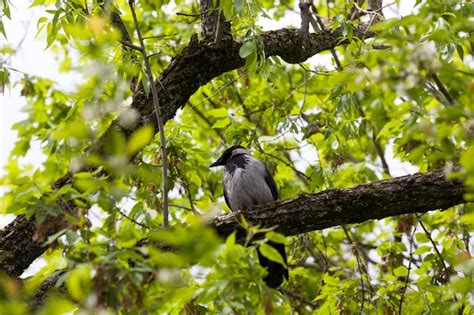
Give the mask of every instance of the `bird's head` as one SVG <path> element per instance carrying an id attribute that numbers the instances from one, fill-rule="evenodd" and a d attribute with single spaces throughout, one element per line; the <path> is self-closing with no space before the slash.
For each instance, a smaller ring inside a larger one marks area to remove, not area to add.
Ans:
<path id="1" fill-rule="evenodd" d="M 226 165 L 227 161 L 233 156 L 241 154 L 249 154 L 249 151 L 242 146 L 238 145 L 235 145 L 225 150 L 221 157 L 209 166 L 210 167 L 222 166 Z"/>

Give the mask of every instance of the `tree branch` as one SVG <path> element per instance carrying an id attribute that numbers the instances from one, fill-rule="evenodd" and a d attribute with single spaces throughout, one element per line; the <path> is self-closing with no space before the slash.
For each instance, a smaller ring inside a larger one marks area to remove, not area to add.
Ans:
<path id="1" fill-rule="evenodd" d="M 219 43 L 223 36 L 228 37 L 226 38 L 231 39 L 230 32 L 230 23 L 224 21 L 224 16 L 221 11 L 220 6 L 220 1 L 218 0 L 216 1 L 216 5 L 214 8 L 212 0 L 200 0 L 201 12 L 201 17 L 202 37 L 204 42 L 210 42 L 215 44 Z"/>
<path id="2" fill-rule="evenodd" d="M 300 0 L 299 3 L 300 12 L 301 20 L 301 24 L 300 31 L 305 41 L 309 34 L 309 26 L 311 13 L 310 12 L 310 4 L 309 0 Z"/>
<path id="3" fill-rule="evenodd" d="M 436 84 L 440 92 L 444 97 L 447 101 L 449 105 L 454 105 L 455 102 L 453 97 L 451 96 L 446 88 L 442 82 L 439 78 L 436 73 L 432 72 L 430 75 Z"/>
<path id="4" fill-rule="evenodd" d="M 430 172 L 432 173 L 417 174 L 365 184 L 346 189 L 332 189 L 313 194 L 302 194 L 293 198 L 255 207 L 245 212 L 245 219 L 250 224 L 266 228 L 276 227 L 275 231 L 288 236 L 345 224 L 351 224 L 408 213 L 422 213 L 434 210 L 442 210 L 466 202 L 463 198 L 464 190 L 463 184 L 459 181 L 446 180 L 442 172 Z M 217 217 L 212 223 L 220 235 L 224 237 L 237 230 L 239 239 L 247 235 L 239 223 L 240 217 L 244 213 L 239 211 Z"/>

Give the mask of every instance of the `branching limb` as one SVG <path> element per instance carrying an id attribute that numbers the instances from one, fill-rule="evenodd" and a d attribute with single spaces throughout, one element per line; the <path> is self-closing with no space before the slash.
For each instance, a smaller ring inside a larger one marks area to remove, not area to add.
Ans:
<path id="1" fill-rule="evenodd" d="M 445 209 L 464 202 L 463 195 L 465 191 L 461 182 L 446 180 L 442 172 L 435 172 L 431 173 L 418 174 L 356 186 L 348 189 L 332 189 L 313 194 L 304 194 L 290 199 L 255 207 L 244 213 L 238 212 L 220 216 L 211 222 L 210 226 L 216 229 L 218 234 L 225 237 L 237 230 L 237 241 L 244 242 L 247 233 L 240 224 L 240 218 L 243 214 L 249 224 L 267 228 L 273 227 L 277 231 L 286 235 L 293 235 L 345 224 L 351 224 L 406 213 L 421 213 L 438 209 Z M 0 249 L 6 239 L 11 239 L 10 226 L 4 231 L 0 231 Z M 152 245 L 164 250 L 172 250 L 172 246 L 165 243 L 160 243 Z M 137 243 L 137 246 L 151 245 L 151 240 L 145 239 Z M 0 269 L 9 272 L 6 267 L 0 254 Z M 30 255 L 35 254 L 25 252 L 25 256 Z M 17 261 L 9 261 L 13 264 Z"/>
<path id="2" fill-rule="evenodd" d="M 201 14 L 202 39 L 212 38 L 215 32 L 215 28 L 217 24 L 217 16 L 216 11 L 213 7 L 213 0 L 200 0 Z"/>
<path id="3" fill-rule="evenodd" d="M 301 23 L 300 32 L 303 37 L 304 41 L 308 38 L 309 34 L 309 27 L 310 19 L 311 15 L 309 10 L 311 5 L 310 0 L 300 0 L 299 3 L 300 12 L 301 18 Z"/>
<path id="4" fill-rule="evenodd" d="M 201 12 L 201 17 L 202 37 L 204 42 L 212 42 L 215 44 L 219 43 L 224 37 L 231 39 L 230 32 L 230 23 L 224 21 L 224 16 L 220 9 L 220 0 L 216 0 L 216 6 L 214 7 L 212 0 L 200 0 Z"/>

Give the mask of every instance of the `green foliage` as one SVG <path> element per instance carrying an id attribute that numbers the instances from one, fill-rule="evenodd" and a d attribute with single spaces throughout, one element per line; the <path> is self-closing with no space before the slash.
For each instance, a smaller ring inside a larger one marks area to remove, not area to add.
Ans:
<path id="1" fill-rule="evenodd" d="M 115 121 L 128 129 L 136 125 L 138 114 L 130 105 L 134 90 L 142 84 L 147 94 L 149 87 L 140 53 L 122 48 L 120 31 L 109 21 L 111 12 L 119 13 L 134 42 L 138 43 L 127 1 L 66 1 L 36 0 L 30 5 L 45 11 L 36 24 L 46 48 L 55 52 L 62 72 L 76 72 L 82 80 L 71 93 L 62 90 L 60 82 L 14 71 L 3 60 L 18 52 L 6 44 L 0 44 L 0 88 L 18 86 L 27 103 L 24 110 L 28 117 L 13 126 L 19 136 L 0 182 L 7 190 L 0 205 L 0 213 L 34 217 L 39 227 L 45 227 L 51 217 L 63 217 L 66 223 L 59 233 L 42 240 L 51 247 L 43 256 L 48 266 L 21 284 L 0 274 L 0 313 L 28 314 L 28 302 L 45 278 L 58 269 L 68 268 L 38 312 L 44 314 L 63 312 L 172 313 L 320 313 L 397 313 L 402 302 L 403 313 L 472 313 L 473 291 L 472 233 L 474 228 L 474 205 L 468 204 L 418 217 L 411 215 L 322 230 L 287 238 L 274 232 L 247 226 L 249 237 L 265 233 L 265 239 L 257 241 L 263 255 L 276 262 L 283 259 L 266 241 L 286 243 L 290 278 L 279 292 L 266 287 L 262 279 L 266 272 L 258 263 L 254 247 L 237 244 L 234 234 L 222 241 L 204 223 L 227 209 L 222 196 L 221 175 L 207 167 L 229 144 L 240 143 L 251 148 L 256 156 L 266 162 L 275 178 L 282 199 L 335 187 L 343 188 L 402 174 L 401 163 L 421 172 L 440 169 L 465 181 L 467 199 L 474 200 L 474 93 L 472 49 L 473 4 L 450 1 L 418 1 L 415 13 L 399 18 L 390 18 L 372 26 L 377 38 L 361 41 L 354 36 L 353 27 L 357 22 L 346 17 L 353 4 L 340 0 L 317 5 L 320 16 L 328 16 L 331 29 L 341 28 L 348 45 L 335 49 L 343 68 L 339 72 L 328 62 L 318 66 L 314 60 L 334 58 L 327 51 L 300 65 L 287 65 L 277 57 L 265 58 L 260 36 L 262 19 L 280 20 L 294 3 L 287 1 L 220 0 L 223 16 L 232 23 L 232 36 L 243 43 L 238 54 L 247 61 L 243 69 L 223 74 L 198 90 L 174 119 L 165 125 L 169 170 L 171 229 L 162 230 L 160 141 L 149 124 L 127 136 L 110 127 Z M 137 15 L 156 78 L 199 30 L 199 20 L 174 13 L 200 12 L 196 1 L 137 1 Z M 39 142 L 46 159 L 39 170 L 24 165 L 21 158 L 27 155 L 33 142 Z M 51 185 L 70 171 L 73 179 L 58 189 Z M 2 19 L 10 17 L 10 2 L 2 0 Z M 101 153 L 89 154 L 98 140 L 105 144 Z M 6 39 L 8 34 L 0 18 L 0 32 Z"/>

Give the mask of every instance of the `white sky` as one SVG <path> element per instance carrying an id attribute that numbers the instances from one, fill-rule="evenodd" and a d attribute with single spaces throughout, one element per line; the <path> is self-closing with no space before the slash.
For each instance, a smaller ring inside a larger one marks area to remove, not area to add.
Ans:
<path id="1" fill-rule="evenodd" d="M 17 49 L 17 53 L 12 57 L 7 66 L 28 74 L 49 78 L 57 82 L 58 86 L 67 91 L 73 90 L 75 85 L 80 79 L 77 75 L 58 73 L 58 61 L 51 51 L 44 49 L 46 45 L 43 35 L 35 40 L 37 20 L 42 16 L 46 16 L 41 8 L 28 9 L 30 1 L 24 0 L 15 0 L 11 5 L 12 20 L 3 19 L 8 38 L 8 42 L 13 48 Z M 5 91 L 0 100 L 0 176 L 4 175 L 3 168 L 6 164 L 10 153 L 17 138 L 16 131 L 11 129 L 13 124 L 26 118 L 26 114 L 21 111 L 22 107 L 26 105 L 26 100 L 20 96 L 21 86 L 14 86 L 9 90 Z M 285 26 L 290 26 L 298 27 L 300 22 L 298 13 L 290 12 L 281 21 L 262 20 L 263 29 L 276 29 Z M 417 171 L 408 164 L 393 159 L 391 148 L 388 148 L 386 156 L 394 176 L 400 176 Z M 415 0 L 401 1 L 399 9 L 394 5 L 383 10 L 387 18 L 410 14 L 412 10 Z M 39 168 L 44 159 L 39 147 L 39 143 L 35 142 L 26 157 L 19 160 L 24 164 L 30 164 Z M 0 229 L 13 219 L 13 216 L 0 214 Z M 15 77 L 12 81 L 21 78 L 22 74 L 11 72 Z M 4 38 L 0 36 L 0 41 L 3 45 Z"/>

